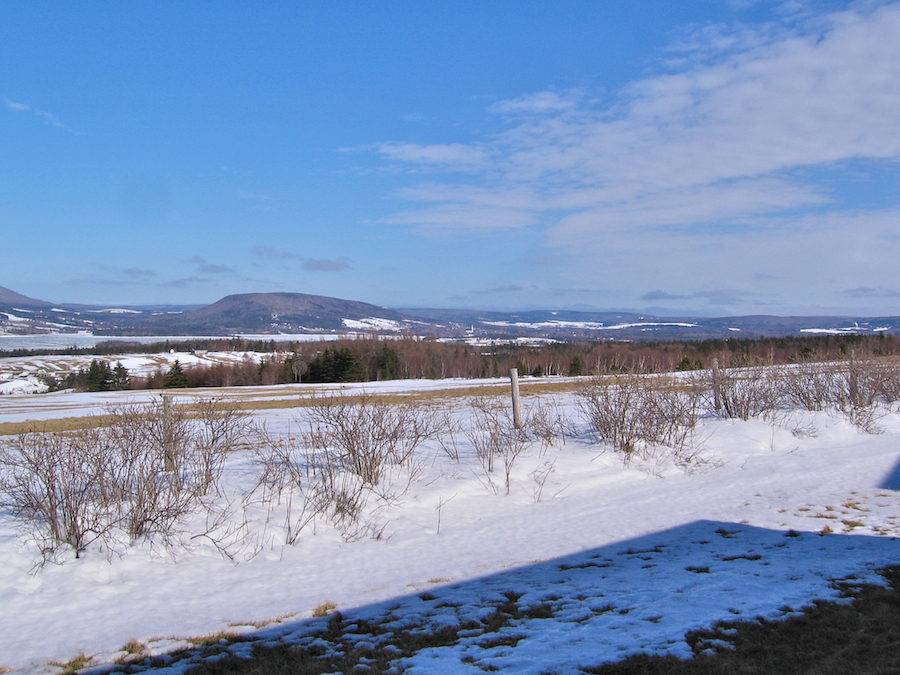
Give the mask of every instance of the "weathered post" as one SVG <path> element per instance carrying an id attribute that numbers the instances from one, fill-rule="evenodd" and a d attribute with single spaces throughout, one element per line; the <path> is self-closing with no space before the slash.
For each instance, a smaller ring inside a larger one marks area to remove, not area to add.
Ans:
<path id="1" fill-rule="evenodd" d="M 857 378 L 858 374 L 857 365 L 855 357 L 855 350 L 851 349 L 850 351 L 848 380 L 850 404 L 854 408 L 861 405 L 861 398 L 859 394 L 858 380 Z"/>
<path id="2" fill-rule="evenodd" d="M 517 368 L 511 368 L 509 372 L 510 376 L 513 411 L 513 420 L 515 429 L 522 429 L 522 421 L 521 408 Z"/>
<path id="3" fill-rule="evenodd" d="M 164 471 L 175 471 L 175 459 L 174 440 L 171 419 L 171 403 L 169 394 L 163 392 L 162 396 L 163 430 L 163 439 Z"/>
<path id="4" fill-rule="evenodd" d="M 714 398 L 714 408 L 717 416 L 721 415 L 722 405 L 720 387 L 720 377 L 718 359 L 713 357 L 712 366 L 712 382 Z"/>

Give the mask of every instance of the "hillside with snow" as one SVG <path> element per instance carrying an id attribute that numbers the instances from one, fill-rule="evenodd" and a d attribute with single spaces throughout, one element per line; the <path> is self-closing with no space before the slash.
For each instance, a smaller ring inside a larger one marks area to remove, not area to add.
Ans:
<path id="1" fill-rule="evenodd" d="M 762 336 L 851 335 L 891 334 L 900 331 L 900 317 L 802 316 L 738 316 L 730 317 L 660 316 L 643 313 L 608 311 L 538 310 L 501 312 L 463 309 L 387 308 L 359 301 L 299 293 L 248 293 L 229 295 L 209 305 L 108 307 L 73 304 L 56 305 L 27 297 L 0 286 L 0 351 L 4 351 L 3 336 L 45 335 L 148 336 L 191 336 L 226 337 L 237 334 L 257 334 L 270 336 L 301 335 L 313 336 L 340 333 L 435 336 L 441 338 L 476 341 L 531 339 L 578 341 L 605 339 L 644 341 L 755 338 Z"/>
<path id="2" fill-rule="evenodd" d="M 312 618 L 316 608 L 334 605 L 347 621 L 374 619 L 399 632 L 469 626 L 451 643 L 422 650 L 402 660 L 409 673 L 478 673 L 487 668 L 513 673 L 570 672 L 640 651 L 690 656 L 685 631 L 737 617 L 784 617 L 816 599 L 837 596 L 832 581 L 848 577 L 877 582 L 876 568 L 896 562 L 900 553 L 900 414 L 890 405 L 879 405 L 868 434 L 837 410 L 813 412 L 783 407 L 757 419 L 724 419 L 705 409 L 679 449 L 648 446 L 626 458 L 590 428 L 577 381 L 559 379 L 551 385 L 523 381 L 526 416 L 533 431 L 516 445 L 516 455 L 497 454 L 491 471 L 485 465 L 479 430 L 508 415 L 508 381 L 411 381 L 342 385 L 302 385 L 177 393 L 174 406 L 212 395 L 243 406 L 273 446 L 288 450 L 279 462 L 309 460 L 323 395 L 367 395 L 367 401 L 431 410 L 443 433 L 422 438 L 410 457 L 388 467 L 364 498 L 356 519 L 341 520 L 335 511 L 301 515 L 307 487 L 273 496 L 274 483 L 262 481 L 263 455 L 246 445 L 227 454 L 218 486 L 163 539 L 115 534 L 90 541 L 78 556 L 66 545 L 42 556 L 36 531 L 6 506 L 0 514 L 0 666 L 16 673 L 59 673 L 59 665 L 83 653 L 95 665 L 157 655 L 203 643 L 213 634 L 243 636 L 231 652 L 243 654 L 257 642 L 339 648 L 322 641 L 320 633 L 328 619 Z M 56 424 L 160 399 L 153 391 L 4 397 L 0 429 L 23 423 Z M 515 599 L 518 619 L 490 629 L 486 618 Z M 169 672 L 181 672 L 195 655 L 169 665 Z"/>

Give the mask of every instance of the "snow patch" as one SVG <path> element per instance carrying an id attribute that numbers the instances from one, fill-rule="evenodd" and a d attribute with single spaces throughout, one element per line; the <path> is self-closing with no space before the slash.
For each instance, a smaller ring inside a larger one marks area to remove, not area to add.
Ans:
<path id="1" fill-rule="evenodd" d="M 346 319 L 342 319 L 342 323 L 347 327 L 356 330 L 369 330 L 374 329 L 378 330 L 401 331 L 404 329 L 404 325 L 400 322 L 392 320 L 373 317 L 358 320 Z"/>

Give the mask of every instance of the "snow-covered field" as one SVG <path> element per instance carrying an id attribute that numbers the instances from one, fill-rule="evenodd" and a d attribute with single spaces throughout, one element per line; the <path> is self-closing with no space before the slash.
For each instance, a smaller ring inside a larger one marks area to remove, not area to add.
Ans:
<path id="1" fill-rule="evenodd" d="M 47 391 L 47 386 L 39 377 L 41 373 L 60 378 L 69 373 L 88 368 L 92 360 L 97 359 L 107 362 L 113 368 L 120 362 L 132 376 L 147 376 L 159 370 L 167 371 L 176 360 L 183 366 L 199 365 L 210 366 L 217 364 L 237 364 L 247 360 L 258 362 L 260 354 L 256 352 L 231 351 L 195 353 L 172 350 L 154 354 L 129 354 L 118 356 L 66 355 L 8 357 L 0 360 L 0 394 L 20 394 L 41 393 Z"/>
<path id="2" fill-rule="evenodd" d="M 283 521 L 260 509 L 231 509 L 232 529 L 218 522 L 219 544 L 227 543 L 229 557 L 200 532 L 213 530 L 203 514 L 184 526 L 183 545 L 168 550 L 157 543 L 123 544 L 111 552 L 94 549 L 36 567 L 41 557 L 28 533 L 6 511 L 0 513 L 0 665 L 15 672 L 60 672 L 51 662 L 65 662 L 83 652 L 97 665 L 126 656 L 123 647 L 133 639 L 154 655 L 222 631 L 258 635 L 261 641 L 309 644 L 325 619 L 311 619 L 314 609 L 329 600 L 348 618 L 380 618 L 396 629 L 455 625 L 485 616 L 514 597 L 523 614 L 488 640 L 482 630 L 463 631 L 457 644 L 424 650 L 404 662 L 410 673 L 479 673 L 486 667 L 517 673 L 570 672 L 639 651 L 689 655 L 684 632 L 724 619 L 784 616 L 818 598 L 837 595 L 830 582 L 853 575 L 860 581 L 878 581 L 875 568 L 900 562 L 900 414 L 892 411 L 880 420 L 881 435 L 864 434 L 836 413 L 783 412 L 773 420 L 738 421 L 704 417 L 693 434 L 694 461 L 686 465 L 662 451 L 630 463 L 591 436 L 574 394 L 560 393 L 542 400 L 576 424 L 579 433 L 545 448 L 536 440 L 512 467 L 509 495 L 495 470 L 493 490 L 465 434 L 458 437 L 459 462 L 451 459 L 434 439 L 421 446 L 422 474 L 396 502 L 368 501 L 367 523 L 382 536 L 355 539 L 324 521 L 304 530 L 294 545 L 286 545 Z M 137 392 L 2 397 L 0 423 L 102 413 L 110 405 L 136 399 Z M 505 397 L 504 381 L 408 381 L 345 386 L 341 392 L 408 393 L 491 384 Z M 253 484 L 256 467 L 244 451 L 229 456 L 222 484 L 222 503 Z M 253 412 L 274 436 L 297 437 L 305 428 L 302 408 L 271 408 Z M 310 395 L 315 386 L 220 391 L 224 397 L 281 400 Z M 464 421 L 473 412 L 464 398 L 429 399 Z"/>

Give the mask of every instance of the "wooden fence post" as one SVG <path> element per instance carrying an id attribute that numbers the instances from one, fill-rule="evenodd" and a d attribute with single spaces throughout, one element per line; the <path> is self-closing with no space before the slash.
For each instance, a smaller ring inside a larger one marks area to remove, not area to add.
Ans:
<path id="1" fill-rule="evenodd" d="M 717 416 L 721 414 L 722 404 L 720 386 L 720 376 L 718 360 L 717 358 L 713 358 L 712 365 L 712 381 L 714 400 L 714 409 Z"/>
<path id="2" fill-rule="evenodd" d="M 522 421 L 521 408 L 517 368 L 511 368 L 509 372 L 510 376 L 512 397 L 513 413 L 513 420 L 515 429 L 522 429 Z"/>
<path id="3" fill-rule="evenodd" d="M 171 405 L 170 396 L 167 392 L 162 394 L 163 430 L 163 439 L 164 471 L 175 471 L 175 459 L 174 440 L 171 419 Z"/>

